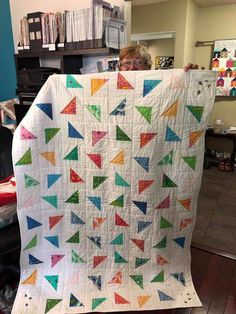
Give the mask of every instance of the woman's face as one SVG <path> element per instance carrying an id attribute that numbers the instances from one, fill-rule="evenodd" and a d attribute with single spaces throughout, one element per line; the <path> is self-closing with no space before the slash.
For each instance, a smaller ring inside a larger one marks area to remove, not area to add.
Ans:
<path id="1" fill-rule="evenodd" d="M 137 56 L 126 56 L 120 61 L 119 70 L 121 71 L 125 71 L 142 70 L 148 70 L 147 64 L 145 60 L 141 57 Z"/>

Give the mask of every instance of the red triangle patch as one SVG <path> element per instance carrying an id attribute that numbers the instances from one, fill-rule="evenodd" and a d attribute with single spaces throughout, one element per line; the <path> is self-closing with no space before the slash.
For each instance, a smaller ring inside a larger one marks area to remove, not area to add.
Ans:
<path id="1" fill-rule="evenodd" d="M 144 240 L 136 239 L 131 239 L 134 244 L 136 244 L 137 247 L 141 249 L 141 251 L 145 252 L 144 251 L 144 243 L 145 241 Z"/>
<path id="2" fill-rule="evenodd" d="M 151 141 L 157 134 L 158 133 L 141 133 L 140 136 L 140 148 L 141 148 Z"/>
<path id="3" fill-rule="evenodd" d="M 96 166 L 101 169 L 101 154 L 87 154 L 89 158 L 93 161 Z"/>
<path id="4" fill-rule="evenodd" d="M 119 73 L 118 72 L 117 83 L 117 89 L 133 89 L 133 87 L 124 77 L 124 76 Z"/>
<path id="5" fill-rule="evenodd" d="M 170 195 L 168 195 L 159 205 L 158 204 L 156 208 L 155 206 L 155 209 L 160 209 L 169 208 L 170 206 Z"/>
<path id="6" fill-rule="evenodd" d="M 151 185 L 154 181 L 155 180 L 139 180 L 139 194 L 141 193 Z"/>
<path id="7" fill-rule="evenodd" d="M 76 114 L 76 97 L 74 97 L 69 103 L 60 113 L 65 114 Z"/>
<path id="8" fill-rule="evenodd" d="M 51 230 L 55 225 L 59 223 L 64 216 L 65 215 L 62 215 L 58 216 L 53 216 L 49 217 L 49 224 Z"/>
<path id="9" fill-rule="evenodd" d="M 81 182 L 81 183 L 85 181 L 80 177 L 79 177 L 77 173 L 71 169 L 70 170 L 70 182 L 72 182 L 76 183 Z"/>
<path id="10" fill-rule="evenodd" d="M 120 271 L 116 273 L 114 277 L 113 277 L 111 281 L 109 281 L 110 284 L 114 283 L 115 284 L 121 284 L 122 282 L 122 272 Z"/>
<path id="11" fill-rule="evenodd" d="M 115 292 L 114 294 L 115 298 L 115 304 L 130 304 L 130 302 L 125 299 L 121 296 Z"/>
<path id="12" fill-rule="evenodd" d="M 93 259 L 93 268 L 95 268 L 107 258 L 107 256 L 94 256 Z"/>
<path id="13" fill-rule="evenodd" d="M 130 225 L 128 224 L 116 213 L 115 216 L 115 225 L 120 226 L 125 226 L 126 227 Z"/>

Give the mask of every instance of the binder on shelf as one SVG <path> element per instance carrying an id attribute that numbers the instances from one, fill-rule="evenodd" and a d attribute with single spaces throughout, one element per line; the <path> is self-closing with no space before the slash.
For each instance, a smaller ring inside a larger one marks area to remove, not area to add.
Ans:
<path id="1" fill-rule="evenodd" d="M 43 44 L 42 37 L 42 33 L 41 16 L 42 12 L 34 12 L 32 13 L 28 13 L 27 16 L 29 31 L 30 50 L 33 51 L 42 51 L 42 42 Z"/>

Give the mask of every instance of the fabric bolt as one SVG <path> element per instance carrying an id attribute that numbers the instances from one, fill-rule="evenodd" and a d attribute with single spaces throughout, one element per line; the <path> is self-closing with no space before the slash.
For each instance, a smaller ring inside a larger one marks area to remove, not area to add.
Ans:
<path id="1" fill-rule="evenodd" d="M 76 313 L 148 310 L 200 306 L 201 304 L 193 286 L 190 270 L 190 246 L 196 211 L 196 204 L 201 181 L 204 145 L 204 134 L 215 97 L 216 76 L 214 72 L 196 70 L 185 73 L 182 69 L 161 71 L 136 71 L 82 75 L 52 75 L 42 88 L 27 114 L 16 130 L 13 143 L 14 167 L 17 185 L 18 213 L 22 239 L 20 283 L 13 309 L 12 314 L 35 313 Z"/>

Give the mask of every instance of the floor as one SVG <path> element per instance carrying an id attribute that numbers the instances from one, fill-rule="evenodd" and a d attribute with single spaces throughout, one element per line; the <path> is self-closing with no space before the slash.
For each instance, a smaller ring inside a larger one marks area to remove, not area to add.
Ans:
<path id="1" fill-rule="evenodd" d="M 227 172 L 219 171 L 216 166 L 209 169 L 204 169 L 201 188 L 199 195 L 196 222 L 192 240 L 195 243 L 205 247 L 216 249 L 236 256 L 236 171 L 232 172 Z"/>

